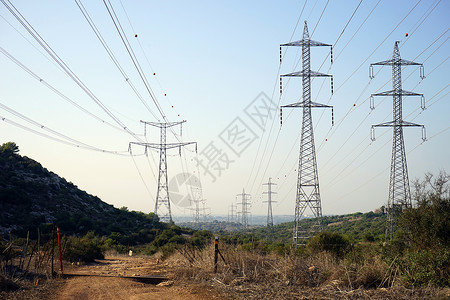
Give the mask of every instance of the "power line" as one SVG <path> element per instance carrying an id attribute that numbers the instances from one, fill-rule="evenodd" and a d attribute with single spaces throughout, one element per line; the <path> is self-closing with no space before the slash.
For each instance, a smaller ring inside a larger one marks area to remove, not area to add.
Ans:
<path id="1" fill-rule="evenodd" d="M 418 20 L 408 32 L 408 37 L 409 37 L 415 33 L 416 31 L 423 23 L 429 16 L 431 14 L 441 1 L 442 0 L 438 0 L 434 3 L 436 3 L 433 8 L 433 4 L 429 7 L 427 11 L 425 11 L 421 18 Z M 404 43 L 402 39 L 402 46 L 409 40 L 408 38 Z M 432 6 L 432 10 L 431 8 Z"/>
<path id="2" fill-rule="evenodd" d="M 348 196 L 361 188 L 371 182 L 389 169 L 390 167 L 388 166 L 380 172 L 375 175 L 360 185 L 355 188 L 351 191 L 343 195 L 339 198 L 336 200 L 339 201 L 348 197 Z M 450 129 L 450 126 L 444 129 L 432 136 L 427 138 L 427 141 L 445 132 Z M 423 141 L 417 145 L 409 151 L 408 152 L 407 154 L 409 154 L 415 150 L 422 145 L 423 145 L 424 142 Z M 389 140 L 387 143 L 383 145 L 383 146 L 390 142 Z"/>
<path id="3" fill-rule="evenodd" d="M 313 36 L 316 29 L 321 20 L 324 13 L 329 3 L 329 0 L 327 0 L 327 1 L 324 8 L 323 9 L 321 14 L 315 26 L 311 35 L 312 36 Z"/>
<path id="4" fill-rule="evenodd" d="M 42 78 L 28 68 L 17 59 L 14 57 L 7 51 L 4 48 L 0 47 L 0 52 L 4 55 L 14 63 L 25 71 L 33 77 L 33 78 L 37 80 L 56 94 L 74 106 L 88 115 L 104 124 L 119 130 L 123 132 L 123 128 L 117 126 L 109 122 L 102 119 L 81 106 L 54 87 L 48 83 Z"/>
<path id="5" fill-rule="evenodd" d="M 95 95 L 76 75 L 58 55 L 40 35 L 33 27 L 17 9 L 9 0 L 0 0 L 8 10 L 26 30 L 50 56 L 63 70 L 90 98 L 118 124 L 120 125 L 120 127 L 136 139 L 139 140 L 141 139 L 134 133 L 111 112 Z"/>
<path id="6" fill-rule="evenodd" d="M 74 0 L 85 18 L 94 32 L 100 42 L 108 54 L 111 59 L 114 63 L 126 81 L 132 89 L 136 95 L 149 112 L 157 119 L 158 118 L 138 91 L 132 82 L 132 81 L 121 66 L 117 59 L 99 31 L 92 19 L 80 0 Z"/>
<path id="7" fill-rule="evenodd" d="M 162 108 L 157 100 L 155 95 L 149 84 L 147 79 L 131 46 L 122 27 L 118 18 L 110 1 L 108 0 L 108 4 L 103 0 L 103 2 L 108 12 L 121 39 L 138 73 L 144 84 L 144 85 L 153 101 L 163 119 L 168 122 L 166 115 L 164 113 Z"/>
<path id="8" fill-rule="evenodd" d="M 411 9 L 406 15 L 382 41 L 379 44 L 370 54 L 353 72 L 350 76 L 347 77 L 343 82 L 336 90 L 336 92 L 344 85 L 348 82 L 348 80 L 356 74 L 356 73 L 367 61 L 381 46 L 387 39 L 400 25 L 411 13 L 417 6 L 422 0 L 419 0 Z"/>
<path id="9" fill-rule="evenodd" d="M 99 152 L 112 154 L 116 155 L 125 156 L 127 151 L 114 151 L 101 149 L 84 143 L 71 138 L 57 132 L 28 118 L 16 112 L 17 115 L 28 122 L 42 129 L 50 132 L 62 138 L 58 138 L 38 131 L 8 119 L 6 117 L 0 116 L 1 120 L 14 126 L 30 132 L 43 137 L 47 138 L 60 143 L 78 148 Z M 2 104 L 0 104 L 0 107 L 8 111 L 8 109 L 4 108 Z"/>

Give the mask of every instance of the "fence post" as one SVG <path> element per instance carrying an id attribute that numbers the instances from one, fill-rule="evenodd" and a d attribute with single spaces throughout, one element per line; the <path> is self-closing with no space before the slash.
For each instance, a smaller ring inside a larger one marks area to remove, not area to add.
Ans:
<path id="1" fill-rule="evenodd" d="M 61 274 L 63 274 L 63 268 L 62 253 L 61 249 L 60 232 L 59 227 L 57 227 L 57 234 L 58 242 L 59 252 L 60 264 Z"/>
<path id="2" fill-rule="evenodd" d="M 218 246 L 218 241 L 219 239 L 217 235 L 215 238 L 215 243 L 214 260 L 214 273 L 218 272 L 217 271 L 218 254 L 219 251 Z"/>
<path id="3" fill-rule="evenodd" d="M 54 277 L 55 277 L 54 270 L 54 256 L 55 238 L 55 224 L 52 224 L 52 243 L 51 260 L 51 276 Z"/>

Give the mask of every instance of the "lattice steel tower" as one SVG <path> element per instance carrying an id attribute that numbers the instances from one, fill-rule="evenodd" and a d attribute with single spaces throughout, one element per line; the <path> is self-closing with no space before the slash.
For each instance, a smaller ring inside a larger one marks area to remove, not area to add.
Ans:
<path id="1" fill-rule="evenodd" d="M 280 45 L 280 62 L 281 60 L 281 46 L 295 46 L 302 47 L 302 71 L 281 75 L 280 80 L 280 92 L 282 92 L 282 77 L 302 77 L 303 92 L 302 101 L 280 107 L 280 118 L 282 124 L 282 108 L 303 108 L 303 113 L 300 148 L 296 201 L 293 234 L 293 242 L 295 246 L 306 243 L 306 240 L 321 230 L 321 225 L 322 211 L 318 176 L 314 138 L 311 109 L 316 107 L 325 108 L 332 108 L 332 106 L 316 103 L 311 101 L 311 77 L 331 77 L 331 92 L 333 92 L 333 79 L 332 75 L 311 71 L 310 66 L 310 47 L 315 46 L 327 46 L 332 47 L 331 45 L 311 40 L 308 31 L 307 23 L 305 20 L 303 35 L 303 39 L 301 40 Z M 308 230 L 301 230 L 299 222 L 308 206 L 316 219 L 315 225 Z M 331 53 L 331 63 L 332 61 L 332 51 Z"/>
<path id="2" fill-rule="evenodd" d="M 241 223 L 245 229 L 246 228 L 248 227 L 248 215 L 250 214 L 249 210 L 250 206 L 250 202 L 251 196 L 250 194 L 246 194 L 244 188 L 242 194 L 238 194 L 237 197 L 240 197 L 238 204 L 242 205 L 241 206 Z"/>
<path id="3" fill-rule="evenodd" d="M 402 89 L 401 74 L 401 69 L 402 65 L 413 65 L 420 66 L 420 78 L 424 78 L 423 64 L 401 59 L 398 45 L 400 41 L 396 41 L 394 47 L 393 56 L 391 60 L 383 61 L 371 64 L 369 71 L 369 77 L 374 79 L 373 70 L 374 65 L 392 65 L 392 90 L 371 95 L 370 107 L 374 110 L 374 103 L 373 96 L 393 96 L 393 121 L 372 125 L 371 132 L 371 139 L 375 140 L 374 127 L 393 127 L 393 140 L 388 201 L 387 210 L 387 217 L 386 236 L 392 240 L 394 231 L 396 213 L 407 207 L 411 207 L 411 200 L 406 158 L 403 134 L 403 127 L 422 127 L 422 139 L 425 140 L 425 126 L 404 121 L 402 115 L 402 96 L 421 96 L 421 108 L 425 110 L 425 102 L 423 94 L 406 91 Z"/>
<path id="4" fill-rule="evenodd" d="M 272 189 L 272 185 L 276 185 L 276 183 L 271 182 L 271 178 L 270 177 L 268 183 L 264 183 L 263 185 L 267 185 L 268 187 L 268 191 L 262 193 L 268 195 L 268 199 L 267 201 L 263 201 L 264 203 L 268 203 L 267 225 L 267 227 L 273 227 L 273 222 L 272 207 L 272 203 L 277 202 L 273 200 L 272 199 L 272 194 L 276 194 L 276 192 L 273 192 Z"/>
<path id="5" fill-rule="evenodd" d="M 268 203 L 267 223 L 267 227 L 269 232 L 270 237 L 269 235 L 270 240 L 274 240 L 273 227 L 273 222 L 272 207 L 272 203 L 277 202 L 273 200 L 272 199 L 272 194 L 276 194 L 277 193 L 272 191 L 272 185 L 276 185 L 274 182 L 273 184 L 270 177 L 268 183 L 263 184 L 263 185 L 267 185 L 268 189 L 268 191 L 267 192 L 263 192 L 263 194 L 267 194 L 268 198 L 268 200 L 267 201 L 263 201 L 264 203 Z"/>
<path id="6" fill-rule="evenodd" d="M 233 223 L 233 222 L 237 222 L 237 206 L 233 204 L 229 206 L 228 215 L 228 222 Z"/>
<path id="7" fill-rule="evenodd" d="M 155 204 L 155 208 L 154 213 L 158 215 L 161 221 L 166 222 L 172 222 L 169 194 L 166 150 L 178 147 L 181 155 L 181 147 L 191 144 L 196 144 L 196 142 L 190 142 L 168 143 L 166 141 L 166 129 L 180 124 L 180 137 L 181 135 L 181 124 L 187 121 L 163 123 L 140 121 L 144 124 L 160 128 L 160 144 L 152 143 L 130 142 L 130 149 L 132 144 L 144 146 L 147 154 L 147 148 L 159 149 L 160 155 L 157 194 Z"/>

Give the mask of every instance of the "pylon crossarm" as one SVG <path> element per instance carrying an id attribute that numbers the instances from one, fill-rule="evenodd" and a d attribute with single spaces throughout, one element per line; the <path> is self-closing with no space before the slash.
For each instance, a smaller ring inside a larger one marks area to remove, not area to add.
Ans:
<path id="1" fill-rule="evenodd" d="M 405 121 L 402 121 L 401 124 L 402 127 L 424 127 L 424 125 L 413 123 Z"/>
<path id="2" fill-rule="evenodd" d="M 422 140 L 425 141 L 426 141 L 426 135 L 425 126 L 420 124 L 413 123 L 405 121 L 403 121 L 399 124 L 397 124 L 393 121 L 389 121 L 391 122 L 379 123 L 381 124 L 372 125 L 371 130 L 371 140 L 374 141 L 375 141 L 375 127 L 392 127 L 396 126 L 405 127 L 422 127 Z"/>
<path id="3" fill-rule="evenodd" d="M 188 142 L 184 143 L 170 143 L 164 144 L 167 146 L 164 148 L 169 149 L 180 147 L 186 146 L 192 144 L 198 144 L 195 142 Z M 160 144 L 155 144 L 158 145 Z"/>
<path id="4" fill-rule="evenodd" d="M 130 149 L 132 144 L 137 145 L 143 146 L 156 145 L 160 145 L 158 144 L 149 143 L 139 142 L 130 142 L 129 145 Z"/>
<path id="5" fill-rule="evenodd" d="M 371 126 L 373 127 L 393 127 L 395 124 L 395 122 L 391 121 L 390 122 L 386 122 L 374 125 Z"/>
<path id="6" fill-rule="evenodd" d="M 290 104 L 281 106 L 281 108 L 293 108 L 304 107 L 304 106 L 303 102 L 297 102 Z M 334 106 L 322 104 L 321 103 L 311 102 L 309 106 L 308 104 L 308 107 L 325 108 L 331 108 Z"/>
<path id="7" fill-rule="evenodd" d="M 411 61 L 410 61 L 403 59 L 398 60 L 394 59 L 389 59 L 391 60 L 387 60 L 374 63 L 370 64 L 370 66 L 374 66 L 391 65 L 395 64 L 398 65 L 415 65 L 422 66 L 422 64 Z"/>
<path id="8" fill-rule="evenodd" d="M 299 71 L 281 75 L 281 77 L 302 77 L 306 76 L 313 77 L 332 77 L 332 75 L 322 73 L 314 71 L 310 71 L 305 74 L 306 73 L 302 70 L 303 71 Z"/>
<path id="9" fill-rule="evenodd" d="M 295 103 L 290 104 L 282 106 L 281 105 L 281 109 L 284 108 L 296 108 L 301 107 L 299 108 L 303 107 L 303 102 L 297 102 Z"/>
<path id="10" fill-rule="evenodd" d="M 168 128 L 169 127 L 175 126 L 186 122 L 186 120 L 185 120 L 178 122 L 161 123 L 157 122 L 152 122 L 142 121 L 143 120 L 139 121 L 144 124 L 153 126 L 161 128 L 164 127 Z"/>
<path id="11" fill-rule="evenodd" d="M 321 103 L 311 102 L 311 107 L 322 108 L 331 108 L 334 106 L 322 104 Z"/>
<path id="12" fill-rule="evenodd" d="M 332 45 L 316 41 L 308 39 L 307 40 L 303 39 L 301 40 L 300 40 L 288 43 L 282 44 L 279 46 L 297 46 L 302 47 L 300 46 L 308 45 L 312 47 L 317 46 L 327 46 L 331 47 Z"/>
<path id="13" fill-rule="evenodd" d="M 370 65 L 371 69 L 373 66 L 380 65 L 391 65 L 393 61 L 392 59 L 388 60 L 382 61 L 375 63 L 371 63 Z"/>
<path id="14" fill-rule="evenodd" d="M 391 96 L 395 95 L 410 96 L 423 96 L 423 94 L 412 92 L 404 90 L 400 90 L 400 92 L 398 93 L 396 93 L 392 90 L 387 91 L 373 94 L 370 96 Z"/>
<path id="15" fill-rule="evenodd" d="M 400 64 L 403 65 L 413 65 L 422 66 L 423 68 L 423 64 L 421 63 L 419 63 L 403 59 L 400 59 Z"/>

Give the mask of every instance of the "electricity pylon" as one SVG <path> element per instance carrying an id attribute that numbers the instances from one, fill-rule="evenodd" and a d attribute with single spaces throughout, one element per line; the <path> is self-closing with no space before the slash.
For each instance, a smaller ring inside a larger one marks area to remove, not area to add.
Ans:
<path id="1" fill-rule="evenodd" d="M 191 206 L 193 203 L 193 208 L 187 208 L 193 212 L 193 220 L 192 222 L 197 224 L 200 223 L 201 217 L 202 214 L 204 220 L 206 215 L 204 211 L 206 207 L 200 207 L 200 204 L 205 202 L 205 199 L 203 199 L 202 192 L 202 188 L 200 187 L 195 187 L 191 185 L 191 190 L 193 198 L 192 200 L 191 198 Z"/>
<path id="2" fill-rule="evenodd" d="M 181 147 L 191 144 L 196 144 L 196 142 L 190 142 L 168 143 L 166 141 L 166 129 L 180 124 L 180 137 L 182 133 L 181 128 L 181 124 L 187 121 L 163 123 L 140 121 L 144 124 L 160 128 L 160 143 L 152 143 L 130 142 L 130 149 L 132 144 L 140 145 L 145 147 L 145 151 L 147 154 L 147 148 L 159 149 L 160 155 L 157 194 L 155 204 L 155 208 L 154 213 L 158 215 L 161 221 L 166 222 L 172 222 L 172 218 L 170 204 L 168 185 L 167 160 L 166 150 L 179 147 L 179 152 L 181 156 Z"/>
<path id="3" fill-rule="evenodd" d="M 228 215 L 228 222 L 233 223 L 237 221 L 237 214 L 236 209 L 237 211 L 237 206 L 233 204 L 229 206 Z"/>
<path id="4" fill-rule="evenodd" d="M 280 46 L 295 46 L 302 47 L 302 71 L 281 75 L 280 80 L 280 92 L 282 91 L 281 82 L 281 77 L 302 77 L 303 95 L 303 100 L 289 105 L 281 106 L 280 111 L 280 119 L 282 124 L 282 108 L 303 108 L 303 113 L 300 148 L 295 213 L 293 235 L 293 242 L 296 247 L 300 244 L 305 244 L 308 238 L 321 231 L 322 225 L 321 226 L 322 211 L 319 184 L 313 130 L 311 109 L 316 107 L 321 108 L 332 108 L 332 123 L 333 121 L 333 107 L 328 105 L 317 103 L 311 101 L 311 77 L 331 77 L 331 91 L 333 94 L 333 79 L 332 75 L 311 71 L 310 66 L 310 47 L 315 46 L 327 46 L 332 47 L 331 45 L 311 40 L 308 31 L 306 20 L 305 22 L 303 34 L 303 39 L 301 40 L 280 45 Z M 315 225 L 308 230 L 301 230 L 299 222 L 308 206 L 316 219 Z M 331 53 L 331 63 L 332 61 L 332 51 Z"/>
<path id="5" fill-rule="evenodd" d="M 277 202 L 273 200 L 272 199 L 272 194 L 276 194 L 276 192 L 273 192 L 272 189 L 272 185 L 276 185 L 276 184 L 271 182 L 271 178 L 270 177 L 268 183 L 262 184 L 268 186 L 268 191 L 262 193 L 268 195 L 268 199 L 267 201 L 263 201 L 263 203 L 268 203 L 267 225 L 268 231 L 269 229 L 270 239 L 273 240 L 273 222 L 272 207 L 272 203 Z"/>
<path id="6" fill-rule="evenodd" d="M 241 198 L 238 200 L 238 204 L 242 205 L 241 206 L 241 223 L 245 229 L 246 228 L 248 227 L 248 219 L 250 203 L 251 196 L 250 194 L 246 194 L 244 188 L 242 194 L 239 194 L 236 196 Z"/>
<path id="7" fill-rule="evenodd" d="M 424 80 L 423 64 L 401 59 L 398 45 L 400 41 L 396 41 L 394 47 L 393 55 L 392 59 L 371 64 L 370 63 L 369 74 L 370 79 L 374 78 L 373 69 L 374 65 L 392 65 L 392 83 L 393 89 L 388 91 L 374 94 L 371 95 L 370 107 L 374 110 L 374 103 L 373 96 L 393 96 L 393 121 L 372 125 L 371 130 L 371 139 L 375 141 L 374 127 L 393 127 L 393 140 L 391 164 L 389 192 L 387 210 L 387 217 L 386 236 L 393 240 L 394 226 L 396 214 L 403 209 L 411 206 L 411 200 L 406 157 L 403 134 L 403 127 L 422 127 L 422 140 L 426 140 L 424 125 L 417 124 L 404 121 L 402 117 L 402 96 L 421 96 L 421 108 L 425 110 L 425 102 L 423 94 L 406 91 L 402 89 L 401 74 L 401 69 L 402 65 L 413 65 L 420 66 L 420 77 Z"/>

